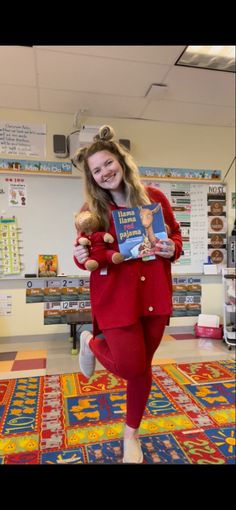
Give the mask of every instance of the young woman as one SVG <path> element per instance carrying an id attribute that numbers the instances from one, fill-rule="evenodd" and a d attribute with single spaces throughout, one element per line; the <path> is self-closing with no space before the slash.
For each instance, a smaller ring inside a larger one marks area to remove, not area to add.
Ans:
<path id="1" fill-rule="evenodd" d="M 90 293 L 93 322 L 93 335 L 86 330 L 81 334 L 79 359 L 81 372 L 89 378 L 93 373 L 95 366 L 95 356 L 108 371 L 127 380 L 127 401 L 126 422 L 124 432 L 124 463 L 142 463 L 143 455 L 138 435 L 138 431 L 144 412 L 151 388 L 152 374 L 151 365 L 153 356 L 161 341 L 165 327 L 168 323 L 172 310 L 172 290 L 171 263 L 178 259 L 182 250 L 182 241 L 180 229 L 168 200 L 161 191 L 153 187 L 144 187 L 140 179 L 138 168 L 129 152 L 122 146 L 113 140 L 114 132 L 110 126 L 102 126 L 91 145 L 78 151 L 74 159 L 74 164 L 83 171 L 85 183 L 86 201 L 82 209 L 89 209 L 97 214 L 101 229 L 108 232 L 116 239 L 110 249 L 119 250 L 112 215 L 112 210 L 154 203 L 161 203 L 168 235 L 168 239 L 156 241 L 156 259 L 145 261 L 141 258 L 127 260 L 119 264 L 110 264 L 106 267 L 96 269 L 90 276 Z M 74 261 L 81 270 L 89 254 L 87 247 L 77 246 L 75 241 Z M 102 333 L 103 339 L 95 336 Z"/>

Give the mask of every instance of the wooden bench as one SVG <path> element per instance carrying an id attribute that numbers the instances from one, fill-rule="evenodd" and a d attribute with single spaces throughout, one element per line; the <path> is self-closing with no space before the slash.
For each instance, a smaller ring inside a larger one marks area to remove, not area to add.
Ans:
<path id="1" fill-rule="evenodd" d="M 72 338 L 73 342 L 73 346 L 71 350 L 71 354 L 75 355 L 78 354 L 78 350 L 76 345 L 77 335 L 80 331 L 81 327 L 85 324 L 92 324 L 92 317 L 91 312 L 77 312 L 73 313 L 70 313 L 66 314 L 66 322 L 70 327 L 70 338 Z M 78 324 L 79 328 L 77 329 Z"/>

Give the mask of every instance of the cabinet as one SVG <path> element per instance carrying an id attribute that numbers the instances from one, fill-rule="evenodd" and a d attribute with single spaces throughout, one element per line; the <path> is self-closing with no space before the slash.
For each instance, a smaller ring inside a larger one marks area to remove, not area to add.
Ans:
<path id="1" fill-rule="evenodd" d="M 223 268 L 222 274 L 223 280 L 223 328 L 224 340 L 228 346 L 229 349 L 236 344 L 236 323 L 235 319 L 236 315 L 236 272 L 235 268 Z"/>

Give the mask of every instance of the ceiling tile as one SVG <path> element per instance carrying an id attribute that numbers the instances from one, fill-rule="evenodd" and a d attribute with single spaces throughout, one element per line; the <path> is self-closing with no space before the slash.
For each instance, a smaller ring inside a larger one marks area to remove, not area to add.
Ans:
<path id="1" fill-rule="evenodd" d="M 185 46 L 180 46 L 148 45 L 109 45 L 105 46 L 101 45 L 92 46 L 80 45 L 71 46 L 35 46 L 36 49 L 41 49 L 59 52 L 93 56 L 110 58 L 114 59 L 129 60 L 169 65 L 174 64 L 185 48 Z"/>
<path id="2" fill-rule="evenodd" d="M 183 67 L 173 67 L 169 73 L 165 81 L 168 87 L 169 98 L 179 101 L 184 101 L 215 105 L 234 106 L 235 100 L 235 74 L 231 73 L 213 71 L 213 70 L 187 68 Z"/>
<path id="3" fill-rule="evenodd" d="M 144 96 L 151 83 L 161 81 L 170 67 L 162 65 L 151 64 L 113 60 L 102 58 L 68 54 L 62 61 L 60 53 L 48 51 L 37 51 L 37 63 L 39 78 L 39 85 L 44 88 L 75 90 L 82 92 L 89 92 L 139 97 Z"/>
<path id="4" fill-rule="evenodd" d="M 21 85 L 36 86 L 36 80 L 34 62 L 34 54 L 32 48 L 27 48 L 15 46 L 0 46 L 0 83 L 4 84 Z"/>
<path id="5" fill-rule="evenodd" d="M 74 114 L 81 110 L 87 110 L 90 116 L 126 118 L 138 119 L 143 118 L 165 122 L 198 124 L 234 127 L 235 93 L 235 73 L 229 73 L 203 69 L 197 69 L 175 66 L 175 62 L 183 50 L 185 46 L 143 46 L 139 45 L 125 46 L 105 46 L 101 45 L 91 46 L 79 45 L 81 46 L 35 46 L 31 47 L 17 46 L 0 46 L 0 108 L 16 108 L 52 112 Z M 167 85 L 163 99 L 150 100 L 146 95 L 147 91 L 153 85 Z"/>

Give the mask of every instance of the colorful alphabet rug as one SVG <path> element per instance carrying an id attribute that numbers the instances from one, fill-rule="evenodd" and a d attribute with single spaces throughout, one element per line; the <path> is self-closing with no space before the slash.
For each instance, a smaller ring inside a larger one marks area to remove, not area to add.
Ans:
<path id="1" fill-rule="evenodd" d="M 122 439 L 126 406 L 126 382 L 103 370 L 95 373 L 88 382 L 80 373 L 21 378 L 0 381 L 0 464 L 122 464 L 123 452 L 123 443 Z M 230 360 L 219 361 L 157 365 L 153 367 L 153 377 L 151 393 L 140 428 L 140 438 L 146 464 L 235 464 L 235 362 Z"/>

